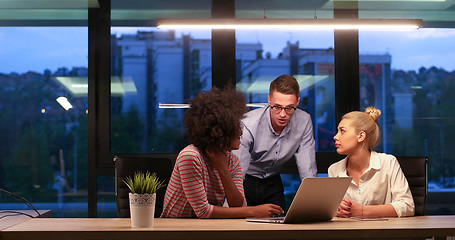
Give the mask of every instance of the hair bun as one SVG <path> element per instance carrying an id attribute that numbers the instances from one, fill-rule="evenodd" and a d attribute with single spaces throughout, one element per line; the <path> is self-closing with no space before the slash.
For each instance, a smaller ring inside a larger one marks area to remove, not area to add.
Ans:
<path id="1" fill-rule="evenodd" d="M 365 113 L 366 113 L 376 122 L 381 115 L 381 111 L 378 109 L 374 107 L 370 106 L 365 109 Z"/>

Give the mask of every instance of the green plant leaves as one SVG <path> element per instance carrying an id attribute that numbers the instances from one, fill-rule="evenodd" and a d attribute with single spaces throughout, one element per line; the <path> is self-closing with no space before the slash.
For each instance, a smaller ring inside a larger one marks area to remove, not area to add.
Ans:
<path id="1" fill-rule="evenodd" d="M 156 173 L 151 173 L 147 171 L 146 173 L 140 172 L 135 172 L 133 176 L 134 177 L 128 176 L 127 175 L 126 180 L 123 181 L 127 186 L 130 189 L 131 193 L 143 194 L 146 193 L 151 194 L 155 193 L 161 188 L 165 185 L 165 181 L 161 180 L 157 177 Z"/>

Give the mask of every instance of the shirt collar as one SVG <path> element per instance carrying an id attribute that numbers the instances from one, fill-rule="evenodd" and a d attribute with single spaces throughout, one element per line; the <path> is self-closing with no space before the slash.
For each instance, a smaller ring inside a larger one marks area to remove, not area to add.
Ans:
<path id="1" fill-rule="evenodd" d="M 370 158 L 369 169 L 373 169 L 378 170 L 382 167 L 381 166 L 379 158 L 379 154 L 377 152 L 373 151 L 371 151 Z"/>
<path id="2" fill-rule="evenodd" d="M 374 151 L 372 151 L 370 155 L 370 161 L 369 166 L 365 171 L 365 173 L 371 170 L 371 169 L 380 170 L 381 166 L 378 153 Z M 341 172 L 339 176 L 342 177 L 347 177 L 347 171 L 346 166 L 348 157 L 347 159 L 347 157 L 343 159 L 342 160 L 341 169 L 340 173 Z"/>
<path id="3" fill-rule="evenodd" d="M 341 165 L 340 163 L 341 169 L 340 174 L 337 176 L 342 177 L 348 177 L 347 172 L 346 166 L 347 164 L 347 157 L 345 157 L 345 158 L 341 160 Z"/>

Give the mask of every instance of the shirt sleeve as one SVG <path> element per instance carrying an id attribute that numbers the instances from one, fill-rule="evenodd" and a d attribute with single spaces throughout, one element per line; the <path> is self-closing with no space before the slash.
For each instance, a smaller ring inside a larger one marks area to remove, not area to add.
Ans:
<path id="1" fill-rule="evenodd" d="M 317 169 L 315 157 L 315 142 L 313 136 L 313 129 L 311 120 L 307 120 L 304 132 L 298 149 L 295 155 L 296 162 L 301 180 L 306 177 L 315 177 L 317 174 Z"/>
<path id="2" fill-rule="evenodd" d="M 250 131 L 244 126 L 242 131 L 243 131 L 241 138 L 241 142 L 238 150 L 234 150 L 230 152 L 237 156 L 240 163 L 241 175 L 242 179 L 244 179 L 250 165 L 251 160 L 252 158 L 250 153 L 253 142 L 253 137 Z"/>
<path id="3" fill-rule="evenodd" d="M 414 216 L 415 207 L 412 195 L 407 181 L 396 158 L 394 156 L 391 165 L 390 190 L 392 195 L 392 202 L 391 204 L 394 208 L 398 216 L 399 217 Z"/>
<path id="4" fill-rule="evenodd" d="M 200 160 L 196 156 L 192 154 L 187 154 L 182 156 L 176 163 L 181 176 L 182 187 L 186 197 L 192 208 L 198 218 L 209 218 L 213 212 L 214 206 L 209 204 L 207 197 L 207 192 L 203 182 L 206 174 Z"/>

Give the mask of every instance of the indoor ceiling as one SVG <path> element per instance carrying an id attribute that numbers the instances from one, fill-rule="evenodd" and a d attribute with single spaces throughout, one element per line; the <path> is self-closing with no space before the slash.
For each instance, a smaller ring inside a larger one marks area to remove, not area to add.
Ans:
<path id="1" fill-rule="evenodd" d="M 236 12 L 236 18 L 333 18 L 333 9 L 358 9 L 358 18 L 385 18 L 390 19 L 399 18 L 424 19 L 424 27 L 455 27 L 455 0 L 403 0 L 399 1 L 391 0 L 361 0 L 355 1 L 345 0 L 235 0 Z M 87 15 L 87 8 L 94 8 L 99 7 L 98 0 L 0 0 L 0 25 L 6 26 L 11 25 L 60 25 L 64 24 L 75 25 L 86 25 Z M 211 18 L 211 0 L 111 0 L 112 9 L 111 16 L 113 21 L 111 25 L 154 26 L 156 18 Z"/>

